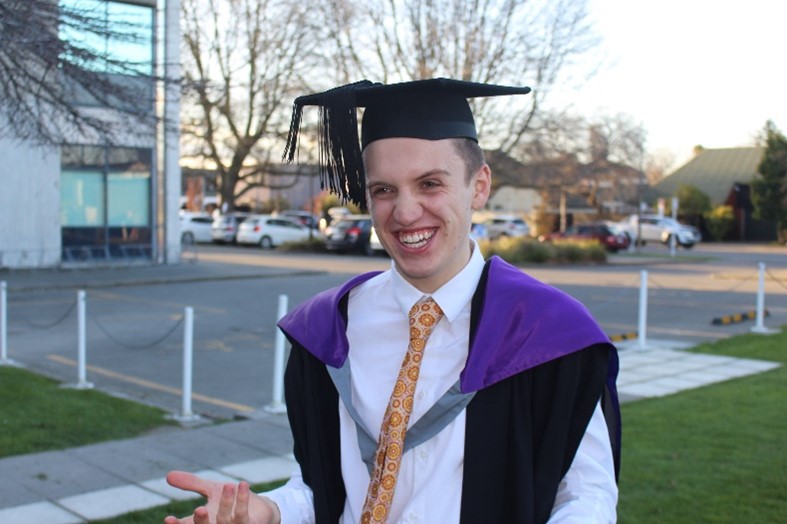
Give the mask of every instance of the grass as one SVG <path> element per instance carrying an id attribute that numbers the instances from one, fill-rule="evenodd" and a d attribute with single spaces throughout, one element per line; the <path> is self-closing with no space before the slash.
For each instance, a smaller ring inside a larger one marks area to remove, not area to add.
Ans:
<path id="1" fill-rule="evenodd" d="M 618 522 L 644 524 L 784 522 L 787 514 L 787 453 L 784 448 L 787 441 L 787 369 L 783 366 L 772 371 L 721 383 L 667 397 L 640 401 L 623 406 L 624 435 Z M 787 330 L 779 334 L 768 336 L 750 334 L 696 347 L 696 352 L 769 360 L 787 363 Z"/>
<path id="2" fill-rule="evenodd" d="M 112 440 L 138 436 L 150 430 L 175 423 L 166 419 L 164 411 L 134 402 L 110 396 L 95 390 L 80 390 L 63 388 L 55 381 L 16 367 L 0 367 L 0 458 L 14 455 L 61 449 Z"/>

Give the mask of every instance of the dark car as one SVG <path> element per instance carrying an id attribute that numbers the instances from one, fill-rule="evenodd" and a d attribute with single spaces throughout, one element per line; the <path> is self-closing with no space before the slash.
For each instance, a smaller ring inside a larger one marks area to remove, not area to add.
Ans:
<path id="1" fill-rule="evenodd" d="M 606 224 L 600 223 L 585 224 L 572 226 L 566 229 L 563 233 L 557 232 L 551 234 L 546 237 L 547 240 L 564 239 L 569 240 L 596 240 L 610 252 L 614 253 L 622 249 L 628 249 L 630 242 L 630 238 L 626 234 L 613 232 Z"/>
<path id="2" fill-rule="evenodd" d="M 346 215 L 331 223 L 324 232 L 325 244 L 326 249 L 333 251 L 353 251 L 368 254 L 370 249 L 369 243 L 372 225 L 372 221 L 370 215 Z"/>

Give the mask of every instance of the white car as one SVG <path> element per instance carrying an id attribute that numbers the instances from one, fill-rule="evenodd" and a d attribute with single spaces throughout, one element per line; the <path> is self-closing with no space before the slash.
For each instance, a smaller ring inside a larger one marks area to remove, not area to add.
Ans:
<path id="1" fill-rule="evenodd" d="M 249 244 L 258 245 L 265 249 L 269 249 L 280 245 L 286 242 L 297 242 L 309 240 L 310 236 L 309 228 L 303 226 L 285 217 L 274 217 L 270 215 L 251 215 L 239 225 L 236 241 L 240 244 Z"/>
<path id="2" fill-rule="evenodd" d="M 486 227 L 487 234 L 489 239 L 494 240 L 503 237 L 525 237 L 529 236 L 530 232 L 528 224 L 521 217 L 514 215 L 496 215 L 485 220 L 481 223 Z"/>
<path id="3" fill-rule="evenodd" d="M 640 222 L 638 215 L 631 215 L 619 223 L 633 241 L 644 245 L 648 241 L 660 242 L 669 245 L 672 237 L 674 236 L 678 244 L 684 248 L 689 249 L 702 240 L 700 231 L 695 227 L 683 224 L 670 217 L 661 217 L 657 215 L 642 215 Z M 638 237 L 641 231 L 641 238 Z"/>
<path id="4" fill-rule="evenodd" d="M 205 212 L 193 212 L 182 210 L 179 213 L 180 235 L 182 244 L 190 245 L 198 242 L 203 243 L 210 243 L 212 240 L 212 227 L 213 219 L 209 213 Z"/>

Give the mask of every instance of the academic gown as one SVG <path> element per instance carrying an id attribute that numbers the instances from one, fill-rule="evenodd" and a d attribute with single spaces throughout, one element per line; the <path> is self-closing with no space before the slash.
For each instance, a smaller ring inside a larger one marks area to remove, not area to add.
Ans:
<path id="1" fill-rule="evenodd" d="M 535 280 L 496 256 L 487 261 L 471 305 L 470 347 L 466 364 L 459 378 L 462 393 L 475 393 L 466 408 L 466 425 L 461 516 L 462 524 L 497 522 L 544 523 L 551 514 L 558 486 L 570 466 L 597 403 L 601 401 L 610 436 L 617 477 L 620 460 L 620 415 L 615 382 L 618 370 L 617 351 L 581 303 L 557 289 Z M 345 333 L 347 305 L 350 290 L 378 273 L 366 273 L 351 280 L 344 285 L 324 292 L 294 309 L 278 323 L 293 346 L 285 374 L 285 394 L 294 442 L 294 455 L 300 465 L 304 482 L 313 489 L 316 523 L 337 523 L 343 511 L 346 495 L 341 472 L 339 411 L 339 396 L 326 366 L 341 368 L 349 349 Z"/>

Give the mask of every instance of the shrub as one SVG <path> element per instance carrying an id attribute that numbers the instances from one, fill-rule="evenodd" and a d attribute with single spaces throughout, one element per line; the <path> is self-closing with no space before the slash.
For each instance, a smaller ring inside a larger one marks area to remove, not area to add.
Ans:
<path id="1" fill-rule="evenodd" d="M 731 238 L 734 231 L 735 221 L 733 208 L 731 206 L 721 205 L 708 212 L 704 213 L 705 225 L 708 231 L 711 235 L 713 239 L 718 241 L 727 240 Z"/>
<path id="2" fill-rule="evenodd" d="M 503 237 L 494 241 L 483 241 L 479 244 L 483 253 L 486 258 L 496 255 L 513 264 L 540 263 L 582 263 L 586 262 L 601 263 L 606 262 L 606 253 L 603 247 L 596 241 L 573 241 L 567 240 L 554 243 L 546 242 L 541 242 L 531 239 L 513 238 Z"/>

